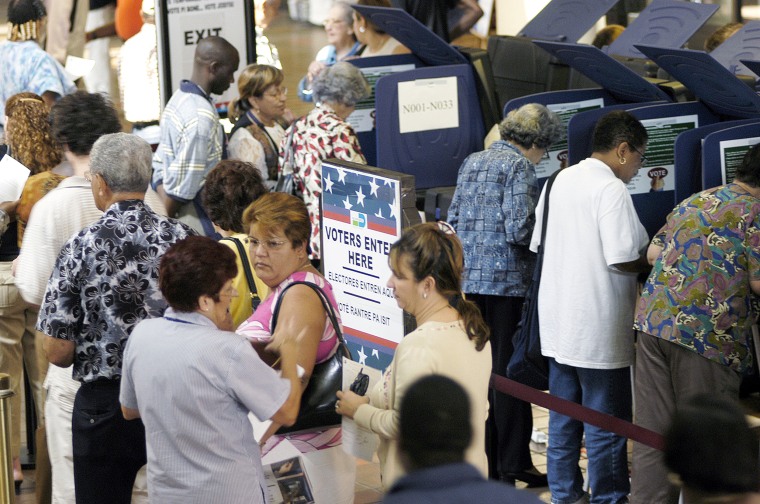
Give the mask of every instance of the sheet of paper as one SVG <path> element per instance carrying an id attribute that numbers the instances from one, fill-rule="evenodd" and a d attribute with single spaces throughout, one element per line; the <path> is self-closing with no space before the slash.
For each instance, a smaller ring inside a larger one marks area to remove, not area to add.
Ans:
<path id="1" fill-rule="evenodd" d="M 398 83 L 399 130 L 402 134 L 407 133 L 454 128 L 459 128 L 458 82 L 456 77 L 441 77 L 443 78 L 421 79 Z"/>
<path id="2" fill-rule="evenodd" d="M 30 170 L 19 162 L 8 155 L 4 155 L 0 161 L 0 202 L 10 201 L 14 201 L 19 199 L 26 181 L 30 174 Z"/>
<path id="3" fill-rule="evenodd" d="M 65 64 L 65 70 L 71 79 L 75 80 L 89 74 L 94 67 L 95 61 L 90 59 L 86 59 L 74 56 L 68 55 Z"/>
<path id="4" fill-rule="evenodd" d="M 305 471 L 300 457 L 295 457 L 264 466 L 264 482 L 267 504 L 294 503 L 310 504 L 315 503 L 311 486 Z"/>
<path id="5" fill-rule="evenodd" d="M 378 436 L 370 431 L 358 426 L 353 420 L 343 417 L 342 424 L 342 445 L 345 452 L 359 458 L 369 461 L 371 461 L 376 450 L 379 442 Z M 367 393 L 372 390 L 375 384 L 382 379 L 382 373 L 378 370 L 344 358 L 343 363 L 343 390 L 348 389 L 360 372 L 366 374 L 369 378 L 369 383 L 367 389 Z"/>

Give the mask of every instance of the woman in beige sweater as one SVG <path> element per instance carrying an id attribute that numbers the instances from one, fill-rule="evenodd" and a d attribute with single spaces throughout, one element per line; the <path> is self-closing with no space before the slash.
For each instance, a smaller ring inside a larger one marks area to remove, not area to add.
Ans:
<path id="1" fill-rule="evenodd" d="M 393 361 L 385 371 L 383 378 L 367 396 L 359 396 L 347 390 L 338 393 L 337 411 L 380 436 L 379 455 L 383 486 L 387 489 L 404 473 L 399 457 L 397 438 L 399 405 L 407 389 L 416 379 L 429 374 L 439 374 L 455 379 L 467 392 L 471 402 L 473 437 L 465 459 L 487 475 L 487 461 L 485 451 L 485 422 L 488 411 L 488 385 L 491 372 L 490 345 L 488 341 L 489 330 L 475 305 L 461 298 L 460 287 L 463 265 L 462 247 L 457 238 L 440 230 L 435 223 L 415 225 L 405 231 L 400 240 L 392 246 L 389 259 L 392 273 L 387 285 L 393 289 L 398 305 L 417 319 L 417 329 L 407 335 L 397 347 Z"/>

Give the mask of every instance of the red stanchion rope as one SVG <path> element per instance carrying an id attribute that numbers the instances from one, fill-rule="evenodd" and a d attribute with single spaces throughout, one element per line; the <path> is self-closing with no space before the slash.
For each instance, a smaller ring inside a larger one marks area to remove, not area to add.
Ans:
<path id="1" fill-rule="evenodd" d="M 597 411 L 568 400 L 554 396 L 496 374 L 491 374 L 490 385 L 493 389 L 520 399 L 606 430 L 661 451 L 664 449 L 664 437 L 660 434 L 608 414 Z"/>

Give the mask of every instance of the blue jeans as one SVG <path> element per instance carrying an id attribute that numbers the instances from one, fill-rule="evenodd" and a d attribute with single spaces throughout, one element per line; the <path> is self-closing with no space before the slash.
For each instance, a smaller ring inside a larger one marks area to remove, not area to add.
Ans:
<path id="1" fill-rule="evenodd" d="M 625 503 L 630 490 L 626 438 L 611 433 L 607 431 L 560 414 L 550 411 L 547 457 L 548 479 L 551 492 L 551 502 L 555 504 L 567 504 L 574 503 L 584 497 L 583 482 L 579 461 L 583 433 L 585 428 L 589 478 L 592 503 Z M 629 367 L 607 370 L 581 368 L 560 364 L 549 357 L 549 386 L 551 394 L 628 421 L 632 419 L 632 399 Z"/>

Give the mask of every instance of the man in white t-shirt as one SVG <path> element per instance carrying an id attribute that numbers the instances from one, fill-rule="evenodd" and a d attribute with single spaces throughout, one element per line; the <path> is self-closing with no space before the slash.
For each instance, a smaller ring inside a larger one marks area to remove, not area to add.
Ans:
<path id="1" fill-rule="evenodd" d="M 643 252 L 648 244 L 648 236 L 638 218 L 626 186 L 644 163 L 647 135 L 645 128 L 627 111 L 614 111 L 599 119 L 593 134 L 593 151 L 590 157 L 558 173 L 550 191 L 545 253 L 539 292 L 539 313 L 542 353 L 549 358 L 549 385 L 551 394 L 630 421 L 632 416 L 630 373 L 634 349 L 632 324 L 636 295 L 636 273 L 648 268 Z M 578 464 L 584 428 L 583 422 L 550 411 L 547 457 L 548 478 L 553 504 L 588 502 Z M 599 428 L 585 425 L 590 485 L 595 502 L 626 502 L 629 491 L 626 439 Z M 535 227 L 530 248 L 536 252 L 541 241 L 545 190 L 537 205 Z"/>

